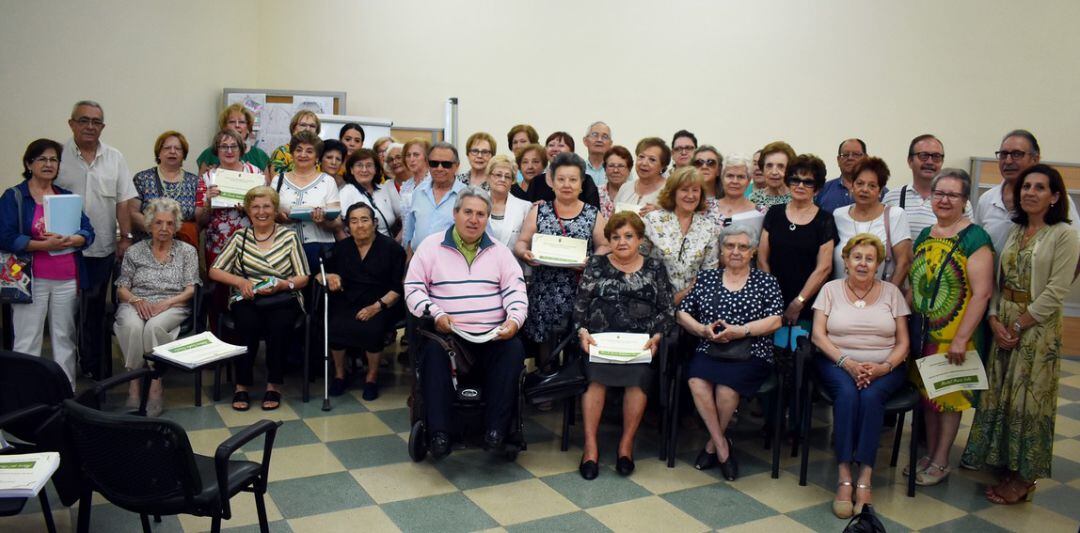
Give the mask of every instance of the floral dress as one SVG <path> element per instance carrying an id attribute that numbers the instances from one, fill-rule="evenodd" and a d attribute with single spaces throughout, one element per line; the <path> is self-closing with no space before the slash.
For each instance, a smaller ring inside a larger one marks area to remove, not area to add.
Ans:
<path id="1" fill-rule="evenodd" d="M 163 180 L 159 177 L 158 167 L 153 167 L 137 173 L 133 177 L 133 183 L 144 207 L 150 201 L 156 198 L 171 198 L 179 203 L 183 221 L 190 221 L 194 220 L 197 197 L 199 186 L 199 176 L 183 170 L 182 179 L 178 182 L 174 183 Z"/>
<path id="2" fill-rule="evenodd" d="M 544 342 L 553 334 L 565 333 L 570 327 L 569 321 L 576 295 L 581 274 L 578 270 L 540 265 L 533 268 L 532 280 L 528 287 L 529 307 L 528 314 L 523 330 L 527 338 L 538 343 Z M 593 250 L 592 233 L 599 213 L 597 208 L 585 203 L 579 215 L 571 219 L 556 218 L 553 201 L 546 201 L 538 205 L 537 214 L 537 233 L 588 240 L 587 251 L 591 255 Z"/>
<path id="3" fill-rule="evenodd" d="M 754 190 L 749 199 L 761 210 L 767 211 L 769 207 L 788 203 L 791 199 L 790 193 L 776 196 L 769 195 L 766 188 Z"/>
<path id="4" fill-rule="evenodd" d="M 225 247 L 229 239 L 236 231 L 250 226 L 250 222 L 242 210 L 234 208 L 225 208 L 221 209 L 212 209 L 208 225 L 206 229 L 206 236 L 207 264 L 212 264 Z M 203 187 L 208 189 L 214 182 L 215 168 L 204 173 L 202 177 Z M 250 163 L 243 162 L 241 171 L 249 173 L 261 173 Z"/>
<path id="5" fill-rule="evenodd" d="M 656 210 L 647 214 L 644 218 L 646 225 L 645 237 L 651 247 L 650 256 L 661 259 L 664 263 L 675 291 L 679 292 L 688 287 L 701 270 L 717 268 L 719 259 L 717 227 L 704 212 L 694 212 L 688 231 L 683 234 L 678 217 L 674 212 L 665 210 Z"/>
<path id="6" fill-rule="evenodd" d="M 932 237 L 930 233 L 931 228 L 924 229 L 914 243 L 914 259 L 909 276 L 913 292 L 912 302 L 913 312 L 928 318 L 922 356 L 932 355 L 947 352 L 968 309 L 972 295 L 971 283 L 966 265 L 973 254 L 984 247 L 992 247 L 991 237 L 979 226 L 971 224 L 956 236 L 949 238 Z M 975 395 L 974 391 L 958 391 L 928 399 L 917 365 L 913 364 L 908 367 L 910 381 L 922 392 L 925 404 L 937 412 L 958 412 L 974 407 Z M 966 346 L 967 351 L 976 350 L 981 354 L 985 353 L 983 326 L 979 324 Z M 947 265 L 943 264 L 945 257 L 955 247 Z M 934 298 L 935 286 L 939 287 Z"/>

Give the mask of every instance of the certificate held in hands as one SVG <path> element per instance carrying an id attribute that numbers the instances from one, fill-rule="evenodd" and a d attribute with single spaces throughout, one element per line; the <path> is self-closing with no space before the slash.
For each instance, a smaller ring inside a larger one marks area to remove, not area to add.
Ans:
<path id="1" fill-rule="evenodd" d="M 964 363 L 957 365 L 951 364 L 945 353 L 926 356 L 916 361 L 928 397 L 932 399 L 950 392 L 968 390 L 987 390 L 988 382 L 984 367 L 977 350 L 966 351 Z"/>
<path id="2" fill-rule="evenodd" d="M 594 363 L 619 364 L 633 364 L 650 363 L 652 359 L 652 351 L 643 347 L 649 342 L 650 336 L 644 333 L 603 332 L 605 333 L 593 333 L 592 337 L 596 344 L 589 347 L 589 362 Z"/>
<path id="3" fill-rule="evenodd" d="M 263 175 L 259 174 L 227 170 L 218 168 L 213 175 L 213 185 L 219 189 L 219 196 L 212 198 L 211 207 L 215 209 L 232 208 L 239 203 L 243 203 L 246 193 L 254 187 L 265 185 L 265 179 Z"/>
<path id="4" fill-rule="evenodd" d="M 580 239 L 536 233 L 532 240 L 531 250 L 536 261 L 543 265 L 555 267 L 583 267 L 586 261 L 588 241 Z"/>

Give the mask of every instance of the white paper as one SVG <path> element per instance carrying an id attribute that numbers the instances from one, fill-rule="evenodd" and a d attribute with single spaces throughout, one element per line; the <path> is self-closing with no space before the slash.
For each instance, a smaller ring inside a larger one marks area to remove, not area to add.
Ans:
<path id="1" fill-rule="evenodd" d="M 623 211 L 630 211 L 634 213 L 639 213 L 643 206 L 637 204 L 631 203 L 625 203 L 621 202 L 615 204 L 614 208 L 614 212 L 617 213 Z"/>
<path id="2" fill-rule="evenodd" d="M 977 351 L 972 350 L 966 353 L 964 363 L 957 365 L 950 363 L 944 353 L 928 356 L 918 359 L 916 363 L 928 397 L 932 399 L 951 392 L 967 390 L 985 390 L 989 387 L 984 367 Z"/>
<path id="3" fill-rule="evenodd" d="M 175 341 L 155 347 L 153 353 L 156 356 L 181 366 L 192 369 L 220 360 L 246 353 L 246 347 L 229 344 L 222 341 L 209 332 L 204 332 L 199 334 L 179 339 Z"/>
<path id="4" fill-rule="evenodd" d="M 43 452 L 39 453 L 8 455 L 0 455 L 0 498 L 27 498 L 36 496 L 59 466 L 60 460 L 59 452 Z"/>
<path id="5" fill-rule="evenodd" d="M 213 185 L 218 187 L 220 195 L 211 199 L 211 207 L 215 209 L 233 208 L 238 204 L 242 204 L 246 193 L 254 187 L 265 185 L 265 176 L 261 174 L 234 171 L 218 168 L 213 175 Z"/>
<path id="6" fill-rule="evenodd" d="M 485 333 L 481 334 L 471 333 L 460 329 L 457 325 L 452 323 L 451 328 L 454 333 L 466 341 L 477 344 L 482 344 L 494 339 L 503 332 L 502 327 L 494 328 Z"/>
<path id="7" fill-rule="evenodd" d="M 558 267 L 579 267 L 584 266 L 587 256 L 588 241 L 581 239 L 537 233 L 533 235 L 531 250 L 537 262 L 544 265 Z"/>
<path id="8" fill-rule="evenodd" d="M 308 206 L 297 206 L 291 208 L 289 211 L 289 218 L 296 220 L 307 221 L 312 221 L 312 211 L 318 207 Z M 329 209 L 323 208 L 325 218 L 332 220 L 337 218 L 341 213 L 340 208 L 333 208 Z"/>
<path id="9" fill-rule="evenodd" d="M 633 364 L 650 363 L 652 359 L 652 351 L 643 347 L 648 343 L 650 336 L 644 333 L 605 332 L 590 334 L 597 344 L 590 346 L 589 361 L 595 363 L 622 364 Z"/>

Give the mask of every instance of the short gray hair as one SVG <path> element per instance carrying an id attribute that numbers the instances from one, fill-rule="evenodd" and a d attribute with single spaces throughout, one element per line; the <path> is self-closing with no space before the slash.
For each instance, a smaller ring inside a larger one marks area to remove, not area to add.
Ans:
<path id="1" fill-rule="evenodd" d="M 607 123 L 606 123 L 602 121 L 596 121 L 589 125 L 586 130 L 585 135 L 586 137 L 591 133 L 593 128 L 599 125 L 607 126 L 610 132 L 611 128 Z"/>
<path id="2" fill-rule="evenodd" d="M 183 221 L 181 208 L 178 202 L 171 198 L 158 197 L 153 199 L 146 203 L 142 210 L 144 216 L 146 220 L 146 224 L 148 227 L 155 217 L 160 212 L 169 212 L 173 214 L 177 230 Z"/>
<path id="3" fill-rule="evenodd" d="M 754 168 L 752 159 L 741 154 L 733 154 L 724 159 L 720 173 L 722 177 L 728 168 L 732 168 L 740 166 L 745 166 L 747 170 L 748 175 L 753 173 Z"/>
<path id="4" fill-rule="evenodd" d="M 957 168 L 944 168 L 931 180 L 931 192 L 935 189 L 940 180 L 945 179 L 955 179 L 961 182 L 962 186 L 962 193 L 965 199 L 970 199 L 971 185 L 971 179 L 969 175 L 965 170 Z"/>
<path id="5" fill-rule="evenodd" d="M 98 102 L 91 100 L 80 100 L 73 105 L 70 118 L 75 120 L 76 111 L 78 107 L 85 106 L 96 108 L 102 112 L 102 116 L 104 119 L 104 112 L 102 106 Z"/>
<path id="6" fill-rule="evenodd" d="M 465 198 L 477 198 L 483 201 L 486 204 L 489 216 L 493 206 L 490 194 L 485 190 L 478 186 L 468 186 L 459 191 L 458 196 L 454 205 L 454 212 L 457 212 L 461 207 Z"/>
<path id="7" fill-rule="evenodd" d="M 455 163 L 460 163 L 458 150 L 454 144 L 443 141 L 439 141 L 431 145 L 426 155 L 426 157 L 430 159 L 431 153 L 436 149 L 446 149 L 452 151 Z"/>
<path id="8" fill-rule="evenodd" d="M 752 248 L 757 248 L 758 244 L 758 231 L 753 227 L 743 224 L 736 223 L 725 227 L 720 231 L 720 244 L 723 245 L 728 237 L 740 235 L 745 235 L 750 239 Z"/>

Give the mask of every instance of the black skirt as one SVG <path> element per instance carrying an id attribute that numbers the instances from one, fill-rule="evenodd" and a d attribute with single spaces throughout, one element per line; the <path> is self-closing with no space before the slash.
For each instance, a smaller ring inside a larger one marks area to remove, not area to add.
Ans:
<path id="1" fill-rule="evenodd" d="M 384 310 L 366 321 L 357 320 L 356 315 L 362 307 L 351 309 L 342 307 L 332 308 L 328 329 L 328 338 L 330 347 L 334 349 L 361 348 L 367 352 L 376 353 L 381 352 L 385 346 L 387 328 L 392 328 L 395 324 L 388 309 Z"/>
<path id="2" fill-rule="evenodd" d="M 723 385 L 736 391 L 741 398 L 753 397 L 772 371 L 772 364 L 758 357 L 753 357 L 745 361 L 727 361 L 717 360 L 696 351 L 689 362 L 688 373 L 688 378 L 698 378 L 709 382 L 714 385 Z"/>

